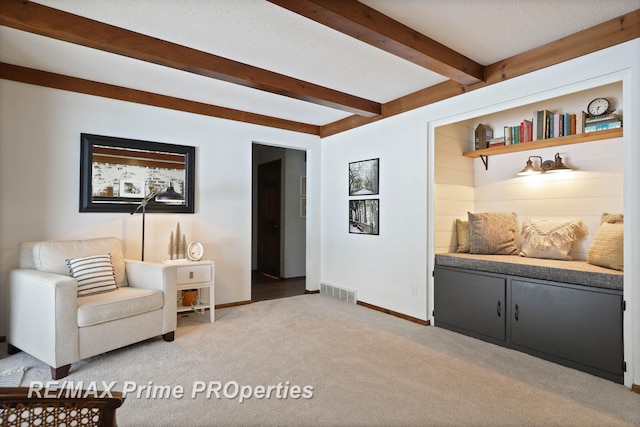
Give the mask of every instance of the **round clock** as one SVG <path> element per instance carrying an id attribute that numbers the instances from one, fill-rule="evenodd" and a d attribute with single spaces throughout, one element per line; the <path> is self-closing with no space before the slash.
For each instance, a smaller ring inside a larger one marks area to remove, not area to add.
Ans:
<path id="1" fill-rule="evenodd" d="M 189 259 L 193 261 L 197 261 L 201 260 L 204 255 L 204 249 L 203 245 L 199 242 L 192 242 L 188 247 L 187 254 Z"/>
<path id="2" fill-rule="evenodd" d="M 592 116 L 596 116 L 605 114 L 609 113 L 614 110 L 611 109 L 611 105 L 607 99 L 600 97 L 602 98 L 597 98 L 591 101 L 588 105 L 587 109 L 588 113 Z"/>

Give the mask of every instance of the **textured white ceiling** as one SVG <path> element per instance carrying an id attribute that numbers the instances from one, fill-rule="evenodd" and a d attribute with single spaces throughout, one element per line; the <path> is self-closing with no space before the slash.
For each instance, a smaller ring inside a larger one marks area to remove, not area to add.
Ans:
<path id="1" fill-rule="evenodd" d="M 441 76 L 262 0 L 37 0 L 42 4 L 293 77 L 383 103 L 446 80 Z M 484 65 L 490 64 L 640 8 L 640 0 L 360 0 L 366 4 Z M 6 28 L 0 27 L 0 61 L 69 75 L 317 125 L 329 123 L 350 115 L 343 112 L 151 64 Z"/>
<path id="2" fill-rule="evenodd" d="M 640 0 L 441 0 L 359 0 L 363 3 L 431 38 L 483 65 L 488 65 L 596 25 L 640 8 Z"/>

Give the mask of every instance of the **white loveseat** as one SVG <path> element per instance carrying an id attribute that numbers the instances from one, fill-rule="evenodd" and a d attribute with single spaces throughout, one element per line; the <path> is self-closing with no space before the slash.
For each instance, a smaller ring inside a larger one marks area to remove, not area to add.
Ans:
<path id="1" fill-rule="evenodd" d="M 20 244 L 19 268 L 12 271 L 10 277 L 10 323 L 8 339 L 10 353 L 22 350 L 50 365 L 52 378 L 56 380 L 66 376 L 73 362 L 157 336 L 162 336 L 165 341 L 173 341 L 176 327 L 176 268 L 159 263 L 124 260 L 121 240 L 117 238 L 108 237 L 84 240 L 29 242 Z M 78 297 L 78 283 L 70 274 L 66 259 L 105 254 L 110 254 L 118 290 Z"/>

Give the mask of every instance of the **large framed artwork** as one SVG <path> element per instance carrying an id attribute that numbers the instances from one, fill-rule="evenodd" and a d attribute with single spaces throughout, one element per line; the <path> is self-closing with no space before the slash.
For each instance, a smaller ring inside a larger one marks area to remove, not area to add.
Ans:
<path id="1" fill-rule="evenodd" d="M 359 200 L 349 200 L 349 233 L 358 234 L 379 235 L 379 199 L 363 199 Z"/>
<path id="2" fill-rule="evenodd" d="M 349 196 L 360 196 L 375 195 L 379 194 L 379 158 L 353 162 L 349 163 Z"/>
<path id="3" fill-rule="evenodd" d="M 153 191 L 162 191 L 170 186 L 184 197 L 184 202 L 180 204 L 156 203 L 153 199 L 145 206 L 148 212 L 194 213 L 195 155 L 195 147 L 82 133 L 81 137 L 80 158 L 80 212 L 131 212 L 147 196 Z"/>

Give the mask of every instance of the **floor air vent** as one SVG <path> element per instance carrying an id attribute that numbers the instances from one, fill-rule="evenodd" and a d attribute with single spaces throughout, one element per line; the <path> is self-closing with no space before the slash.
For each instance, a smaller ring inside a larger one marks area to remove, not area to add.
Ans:
<path id="1" fill-rule="evenodd" d="M 324 295 L 330 296 L 349 303 L 356 304 L 357 298 L 355 290 L 347 289 L 321 283 L 321 288 L 320 293 Z"/>

